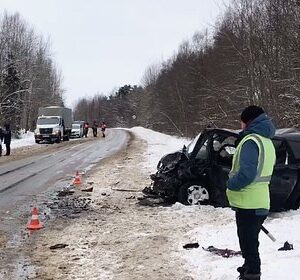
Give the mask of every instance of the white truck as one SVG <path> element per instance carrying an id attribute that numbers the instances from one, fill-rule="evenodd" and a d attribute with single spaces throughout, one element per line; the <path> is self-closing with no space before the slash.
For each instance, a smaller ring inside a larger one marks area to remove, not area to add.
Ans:
<path id="1" fill-rule="evenodd" d="M 68 141 L 71 135 L 72 123 L 73 118 L 72 115 L 72 110 L 68 108 L 56 106 L 51 106 L 49 107 L 40 107 L 38 111 L 38 115 L 37 124 L 35 131 L 35 142 L 39 143 L 43 141 L 51 142 L 55 142 L 59 143 L 61 140 Z"/>

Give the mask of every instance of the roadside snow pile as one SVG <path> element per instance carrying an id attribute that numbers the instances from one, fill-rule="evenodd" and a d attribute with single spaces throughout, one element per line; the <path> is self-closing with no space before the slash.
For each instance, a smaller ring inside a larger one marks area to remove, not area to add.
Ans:
<path id="1" fill-rule="evenodd" d="M 183 138 L 176 137 L 164 134 L 148 129 L 141 127 L 135 127 L 130 130 L 141 138 L 147 141 L 148 145 L 147 155 L 148 161 L 145 165 L 146 168 L 151 170 L 152 172 L 156 171 L 156 167 L 158 162 L 162 156 L 171 153 L 175 152 L 182 149 L 184 145 L 188 145 L 191 141 L 191 139 Z"/>
<path id="2" fill-rule="evenodd" d="M 18 139 L 12 138 L 11 144 L 11 148 L 17 148 L 25 146 L 35 145 L 34 133 L 29 131 L 27 132 L 21 132 L 20 136 L 19 134 L 20 139 Z"/>

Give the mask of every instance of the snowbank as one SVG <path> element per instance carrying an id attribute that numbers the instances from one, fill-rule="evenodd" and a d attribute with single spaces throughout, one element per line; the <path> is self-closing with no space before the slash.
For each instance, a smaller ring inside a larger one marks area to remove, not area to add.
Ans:
<path id="1" fill-rule="evenodd" d="M 147 141 L 148 147 L 147 154 L 149 162 L 145 163 L 145 167 L 155 173 L 157 164 L 161 157 L 166 154 L 178 151 L 178 150 L 182 149 L 183 145 L 188 145 L 191 141 L 191 139 L 175 137 L 171 136 L 148 129 L 141 127 L 135 127 L 130 130 L 141 138 Z"/>
<path id="2" fill-rule="evenodd" d="M 34 134 L 35 133 L 27 131 L 29 132 L 25 132 L 21 133 L 20 138 L 21 139 L 16 139 L 12 138 L 11 144 L 11 148 L 17 148 L 26 146 L 35 145 L 36 145 L 34 137 Z"/>

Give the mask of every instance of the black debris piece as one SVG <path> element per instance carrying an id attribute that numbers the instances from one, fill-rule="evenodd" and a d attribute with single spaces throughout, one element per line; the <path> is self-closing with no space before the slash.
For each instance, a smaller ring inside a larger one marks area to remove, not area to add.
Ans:
<path id="1" fill-rule="evenodd" d="M 93 187 L 90 187 L 88 188 L 80 190 L 83 192 L 93 192 Z"/>
<path id="2" fill-rule="evenodd" d="M 198 248 L 199 247 L 199 243 L 197 242 L 195 243 L 190 243 L 183 245 L 183 248 L 186 249 Z"/>
<path id="3" fill-rule="evenodd" d="M 284 251 L 293 250 L 294 248 L 293 249 L 293 244 L 291 244 L 287 241 L 283 244 L 285 245 L 277 250 L 280 251 Z"/>
<path id="4" fill-rule="evenodd" d="M 70 245 L 66 244 L 55 244 L 57 245 L 53 245 L 49 247 L 51 250 L 60 249 L 62 249 Z"/>
<path id="5" fill-rule="evenodd" d="M 202 247 L 203 249 L 203 250 L 211 252 L 217 255 L 221 256 L 225 258 L 228 258 L 233 256 L 237 256 L 242 254 L 241 251 L 236 251 L 229 249 L 228 248 L 224 249 L 217 248 L 213 246 L 210 246 L 206 248 Z"/>
<path id="6" fill-rule="evenodd" d="M 58 192 L 57 196 L 61 197 L 69 195 L 72 195 L 76 192 L 73 190 L 63 189 L 65 190 L 58 191 Z"/>
<path id="7" fill-rule="evenodd" d="M 135 199 L 135 196 L 128 196 L 130 197 L 126 197 L 126 199 Z"/>

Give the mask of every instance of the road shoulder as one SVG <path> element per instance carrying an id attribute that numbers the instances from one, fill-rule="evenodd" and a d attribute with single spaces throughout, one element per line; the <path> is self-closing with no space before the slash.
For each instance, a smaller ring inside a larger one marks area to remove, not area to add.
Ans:
<path id="1" fill-rule="evenodd" d="M 141 139 L 133 138 L 125 150 L 103 161 L 89 177 L 84 179 L 86 184 L 93 186 L 93 193 L 80 193 L 80 198 L 91 202 L 88 210 L 73 219 L 61 217 L 50 224 L 43 230 L 38 233 L 34 243 L 34 251 L 30 252 L 31 261 L 35 268 L 35 279 L 139 279 L 183 279 L 183 270 L 181 260 L 173 256 L 178 250 L 176 239 L 181 233 L 183 227 L 174 228 L 173 222 L 175 217 L 170 217 L 168 209 L 161 207 L 153 207 L 141 206 L 137 204 L 137 199 L 141 194 L 141 190 L 150 183 L 148 171 L 143 168 L 147 146 Z M 58 243 L 67 245 L 65 248 L 54 250 L 48 248 Z"/>

